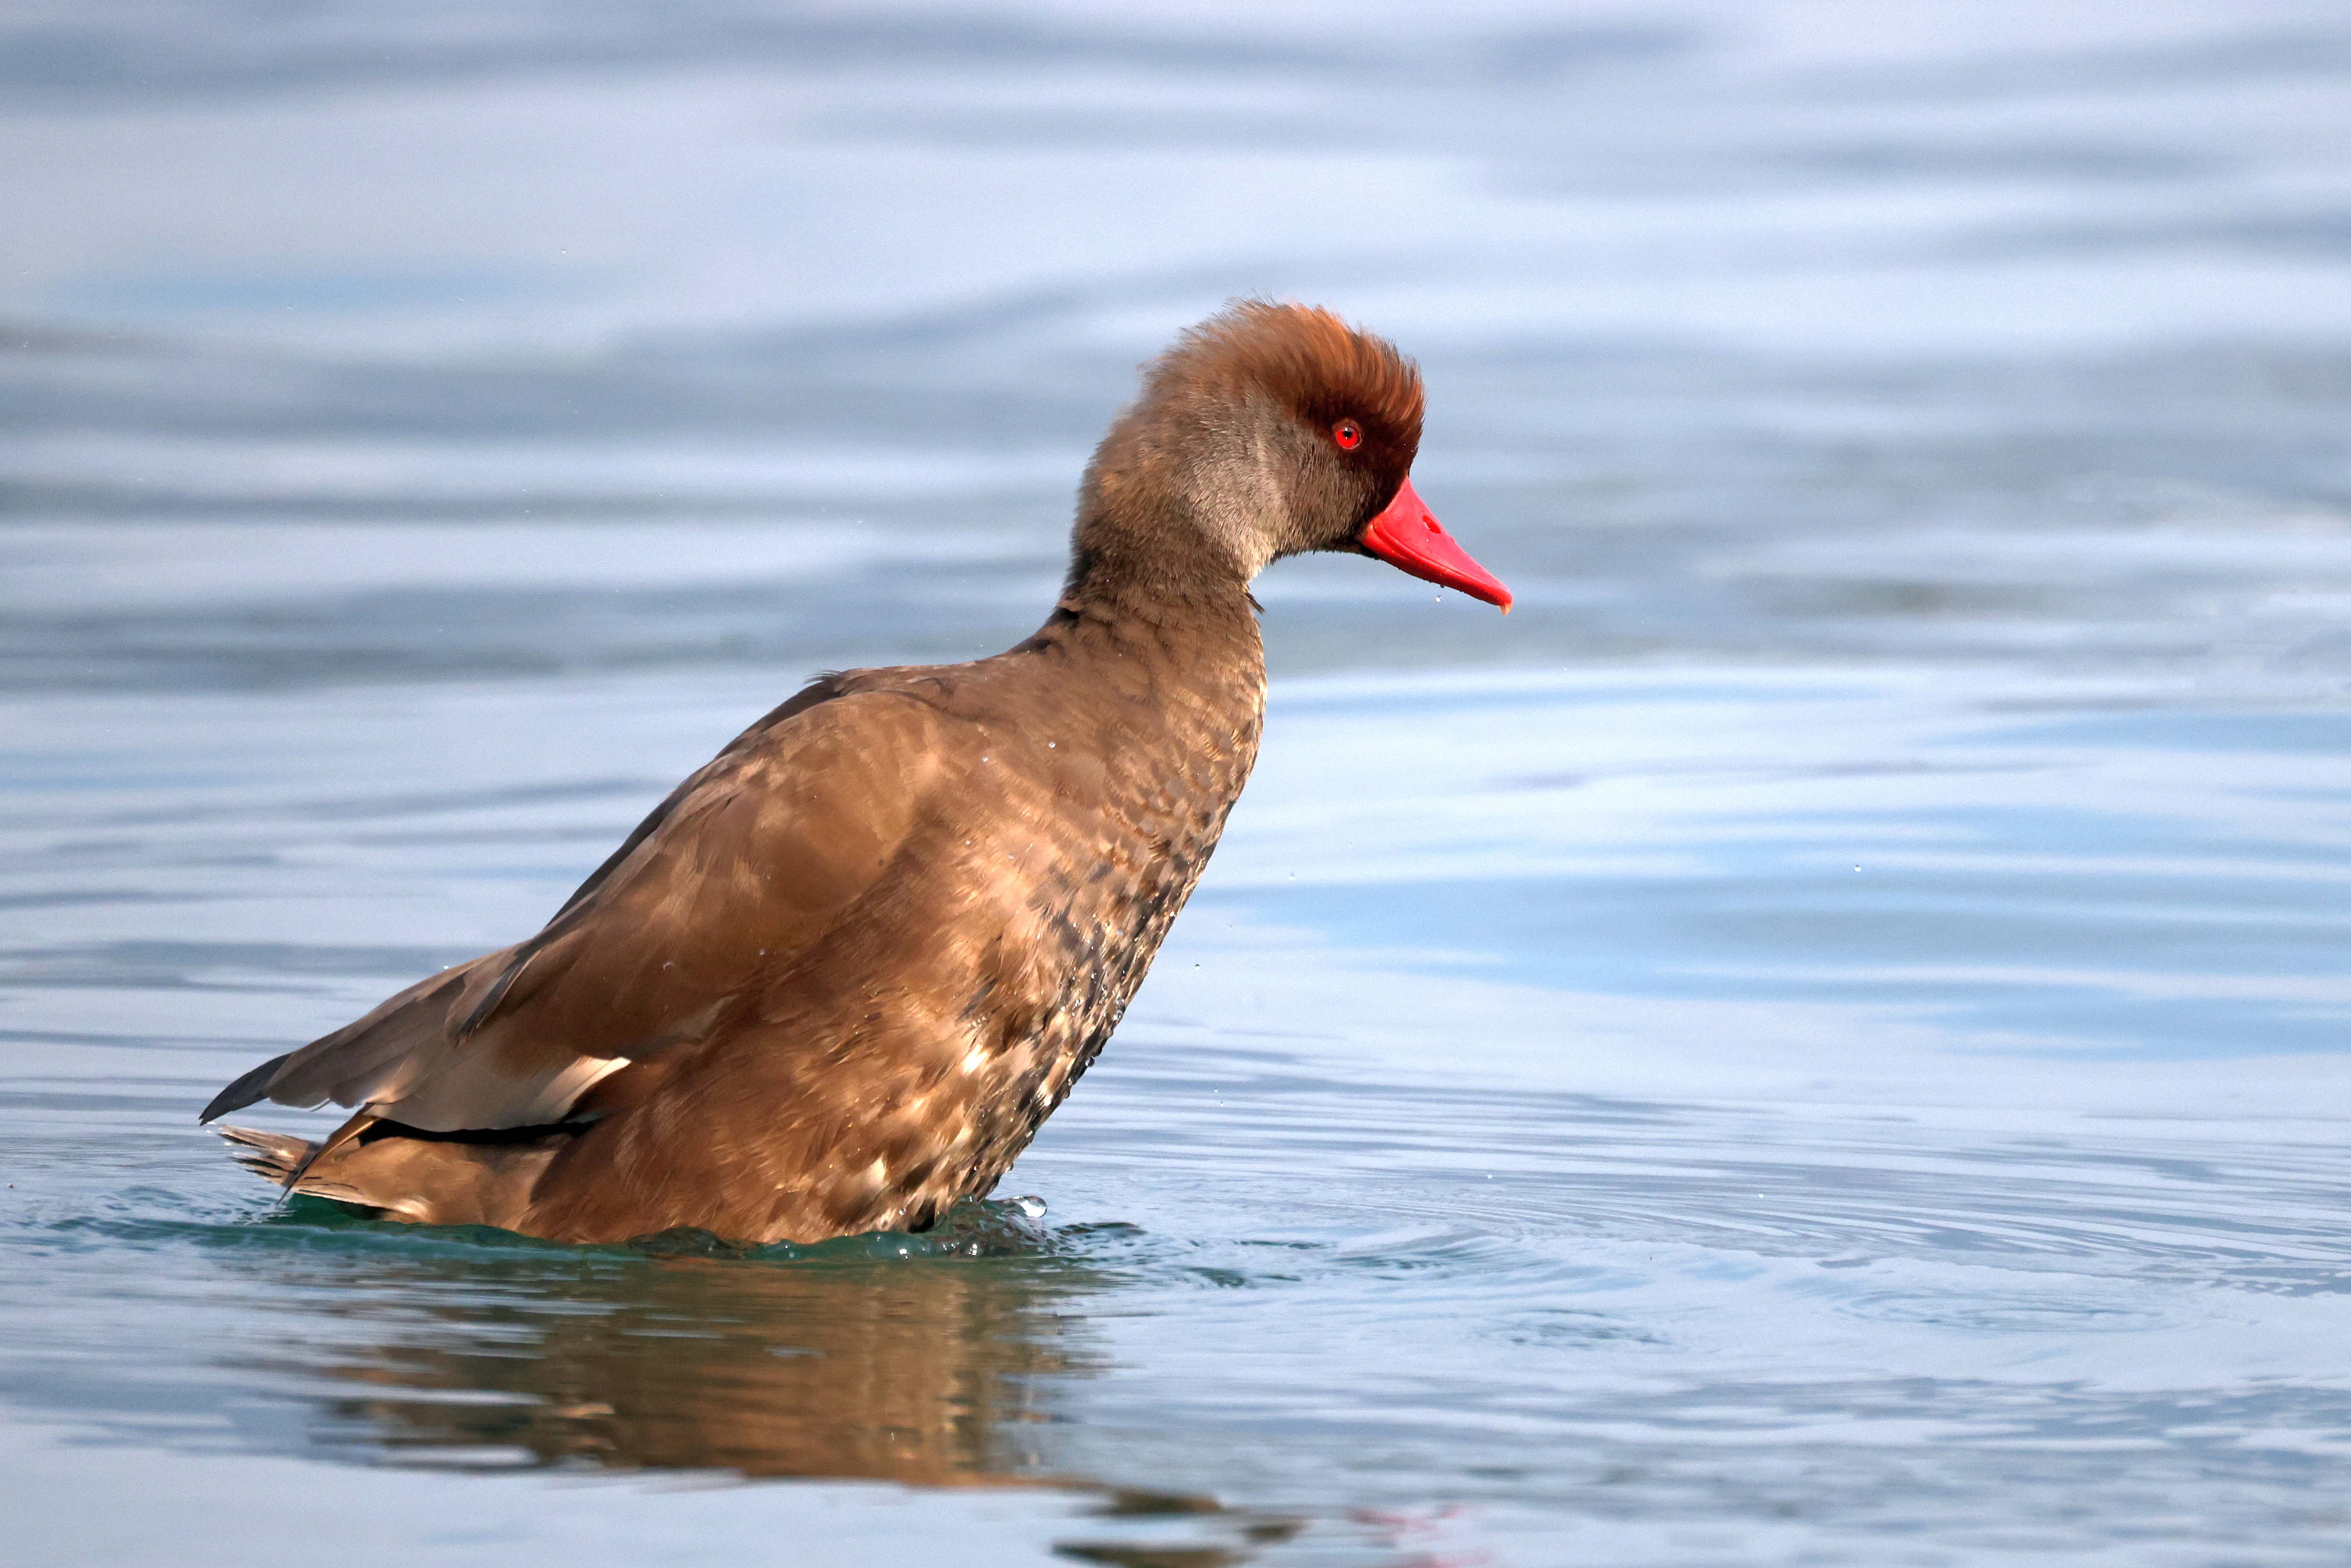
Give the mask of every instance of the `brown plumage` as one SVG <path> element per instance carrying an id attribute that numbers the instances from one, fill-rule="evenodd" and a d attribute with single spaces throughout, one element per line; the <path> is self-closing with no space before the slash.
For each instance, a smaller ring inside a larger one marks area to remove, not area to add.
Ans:
<path id="1" fill-rule="evenodd" d="M 673 792 L 534 937 L 412 986 L 353 1024 L 246 1073 L 207 1106 L 204 1120 L 261 1100 L 357 1110 L 322 1144 L 224 1128 L 246 1165 L 294 1188 L 420 1223 L 490 1225 L 564 1240 L 611 1241 L 689 1226 L 754 1243 L 929 1226 L 956 1198 L 988 1192 L 1104 1045 L 1205 865 L 1256 758 L 1265 670 L 1249 581 L 1273 559 L 1310 549 L 1365 550 L 1507 605 L 1508 596 L 1420 511 L 1407 549 L 1393 546 L 1420 432 L 1421 382 L 1395 350 L 1316 309 L 1248 301 L 1190 330 L 1148 371 L 1142 396 L 1113 426 L 1084 476 L 1065 592 L 1039 632 L 1006 653 L 966 664 L 862 670 L 822 677 L 755 725 Z"/>

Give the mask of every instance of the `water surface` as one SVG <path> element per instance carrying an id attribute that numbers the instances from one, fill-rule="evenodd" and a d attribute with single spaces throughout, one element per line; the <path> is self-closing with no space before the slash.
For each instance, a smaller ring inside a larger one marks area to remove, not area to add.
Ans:
<path id="1" fill-rule="evenodd" d="M 2330 7 L 1638 6 L 1602 10 L 976 10 L 230 8 L 206 19 L 38 7 L 0 26 L 0 206 L 45 220 L 10 226 L 0 341 L 0 1439 L 12 1551 L 35 1563 L 246 1562 L 260 1550 L 385 1561 L 1254 1563 L 2337 1563 L 2351 1519 L 2351 722 L 2342 704 L 2351 575 L 2351 33 Z M 226 1078 L 540 922 L 666 787 L 816 669 L 992 652 L 1050 603 L 1077 467 L 1152 347 L 1229 293 L 1322 299 L 1395 334 L 1433 388 L 1418 487 L 1521 598 L 1509 620 L 1355 559 L 1287 563 L 1260 584 L 1275 686 L 1263 762 L 1212 868 L 1116 1041 L 1001 1189 L 941 1235 L 774 1252 L 571 1249 L 275 1207 L 192 1118 Z"/>

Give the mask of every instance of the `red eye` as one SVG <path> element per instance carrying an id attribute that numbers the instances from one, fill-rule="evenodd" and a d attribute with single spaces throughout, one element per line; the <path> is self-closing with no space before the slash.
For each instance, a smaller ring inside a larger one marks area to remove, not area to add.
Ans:
<path id="1" fill-rule="evenodd" d="M 1332 428 L 1333 440 L 1343 450 L 1353 450 L 1359 446 L 1363 438 L 1361 429 L 1353 420 L 1341 420 Z"/>

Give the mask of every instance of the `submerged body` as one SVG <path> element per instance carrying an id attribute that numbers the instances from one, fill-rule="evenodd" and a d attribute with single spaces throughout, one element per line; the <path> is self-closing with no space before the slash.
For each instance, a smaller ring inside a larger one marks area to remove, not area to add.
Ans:
<path id="1" fill-rule="evenodd" d="M 1069 587 L 1045 626 L 1012 651 L 967 664 L 859 671 L 823 678 L 755 726 L 674 791 L 535 938 L 422 981 L 347 1028 L 254 1070 L 215 1098 L 204 1119 L 260 1100 L 357 1108 L 324 1143 L 224 1128 L 247 1165 L 287 1186 L 419 1223 L 488 1225 L 565 1241 L 613 1241 L 688 1226 L 747 1242 L 810 1241 L 872 1229 L 925 1229 L 956 1198 L 987 1193 L 1104 1045 L 1205 866 L 1254 761 L 1263 717 L 1264 666 L 1249 580 L 1268 560 L 1305 549 L 1358 549 L 1505 604 L 1509 599 L 1420 508 L 1405 477 L 1419 433 L 1419 382 L 1395 351 L 1316 311 L 1248 305 L 1194 333 L 1165 360 L 1088 469 Z"/>

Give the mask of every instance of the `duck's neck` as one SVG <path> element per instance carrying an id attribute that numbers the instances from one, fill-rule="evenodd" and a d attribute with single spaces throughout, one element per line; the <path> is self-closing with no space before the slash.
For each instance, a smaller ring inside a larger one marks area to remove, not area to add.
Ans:
<path id="1" fill-rule="evenodd" d="M 1245 578 L 1226 560 L 1124 549 L 1115 538 L 1078 549 L 1056 612 L 1112 632 L 1115 644 L 1157 653 L 1193 676 L 1184 684 L 1240 682 L 1252 688 L 1250 702 L 1256 702 L 1263 682 L 1263 653 L 1256 607 Z"/>

